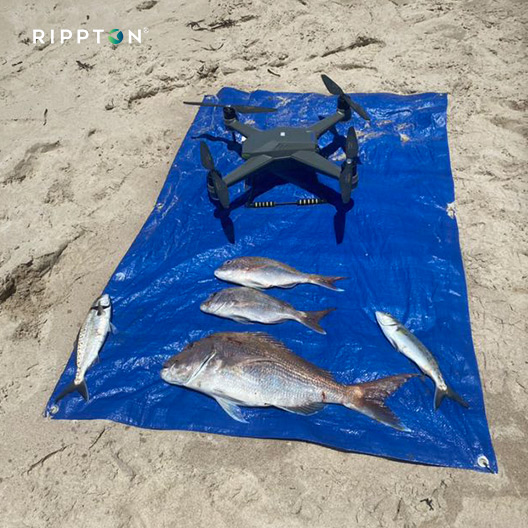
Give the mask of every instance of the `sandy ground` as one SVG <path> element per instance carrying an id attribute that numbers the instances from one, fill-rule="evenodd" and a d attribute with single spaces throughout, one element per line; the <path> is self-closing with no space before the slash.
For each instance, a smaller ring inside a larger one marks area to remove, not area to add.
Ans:
<path id="1" fill-rule="evenodd" d="M 215 526 L 219 527 L 466 526 L 522 527 L 528 518 L 527 327 L 527 130 L 526 5 L 523 1 L 311 0 L 111 1 L 0 1 L 0 525 L 7 527 L 79 526 L 104 527 Z M 497 475 L 411 465 L 299 443 L 229 438 L 202 434 L 147 431 L 104 422 L 59 422 L 43 419 L 43 408 L 66 362 L 87 307 L 104 286 L 152 208 L 169 167 L 196 110 L 180 103 L 228 85 L 248 90 L 264 87 L 274 90 L 323 91 L 319 76 L 324 71 L 352 91 L 389 91 L 400 93 L 443 90 L 450 94 L 449 131 L 462 247 L 467 274 L 474 339 L 484 387 L 489 421 L 501 472 Z M 98 45 L 94 41 L 36 46 L 31 43 L 32 28 L 115 28 L 149 28 L 142 44 Z"/>

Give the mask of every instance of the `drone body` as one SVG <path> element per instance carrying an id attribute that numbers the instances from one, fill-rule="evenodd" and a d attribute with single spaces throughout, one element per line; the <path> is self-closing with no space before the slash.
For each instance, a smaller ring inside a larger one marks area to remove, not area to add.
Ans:
<path id="1" fill-rule="evenodd" d="M 312 130 L 288 127 L 282 127 L 263 131 L 258 130 L 253 133 L 243 142 L 241 156 L 246 160 L 253 156 L 262 155 L 269 156 L 274 159 L 279 159 L 291 157 L 296 151 L 302 151 L 317 152 L 317 138 Z"/>
<path id="2" fill-rule="evenodd" d="M 274 112 L 274 108 L 256 107 L 241 105 L 227 105 L 211 103 L 201 103 L 185 102 L 193 105 L 223 108 L 225 126 L 229 130 L 239 133 L 247 139 L 242 143 L 241 156 L 247 161 L 222 178 L 215 167 L 213 159 L 206 143 L 201 142 L 200 149 L 202 164 L 208 171 L 208 190 L 212 199 L 219 202 L 224 209 L 229 208 L 229 198 L 228 187 L 244 180 L 257 171 L 273 162 L 288 159 L 294 160 L 318 172 L 331 177 L 339 181 L 343 203 L 349 203 L 352 189 L 358 185 L 357 166 L 358 144 L 354 128 L 350 127 L 347 135 L 345 151 L 346 157 L 345 163 L 340 167 L 327 159 L 319 153 L 318 140 L 320 136 L 340 122 L 351 120 L 352 110 L 365 119 L 370 119 L 367 113 L 324 74 L 322 79 L 330 93 L 338 96 L 337 109 L 335 113 L 305 128 L 282 127 L 266 130 L 260 130 L 238 120 L 237 113 L 255 113 Z"/>

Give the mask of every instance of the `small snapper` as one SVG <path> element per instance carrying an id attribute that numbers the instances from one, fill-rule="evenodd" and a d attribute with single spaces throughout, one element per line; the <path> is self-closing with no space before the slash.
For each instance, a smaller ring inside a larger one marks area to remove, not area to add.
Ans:
<path id="1" fill-rule="evenodd" d="M 320 311 L 298 311 L 290 304 L 257 290 L 245 287 L 236 287 L 222 290 L 212 294 L 208 299 L 201 304 L 200 308 L 203 312 L 243 323 L 255 322 L 265 324 L 275 324 L 290 320 L 296 321 L 305 326 L 321 334 L 326 334 L 325 330 L 319 324 L 320 320 L 336 308 L 331 308 Z"/>
<path id="2" fill-rule="evenodd" d="M 90 398 L 85 380 L 85 374 L 98 357 L 100 351 L 108 334 L 112 327 L 111 321 L 111 301 L 109 295 L 105 294 L 98 298 L 92 306 L 80 330 L 77 341 L 76 354 L 76 374 L 73 382 L 64 389 L 56 399 L 56 403 L 71 392 L 78 391 L 86 401 Z"/>
<path id="3" fill-rule="evenodd" d="M 221 280 L 253 288 L 266 289 L 274 287 L 285 288 L 291 288 L 299 284 L 313 284 L 336 291 L 344 291 L 334 286 L 336 281 L 345 279 L 348 277 L 339 277 L 325 276 L 314 274 L 303 273 L 287 265 L 272 259 L 260 257 L 242 257 L 226 261 L 223 265 L 214 272 L 215 277 Z"/>
<path id="4" fill-rule="evenodd" d="M 246 421 L 239 407 L 275 407 L 293 413 L 308 415 L 318 412 L 327 404 L 341 405 L 366 415 L 384 424 L 400 430 L 406 430 L 395 415 L 384 403 L 387 398 L 415 374 L 402 374 L 353 385 L 343 385 L 334 380 L 331 374 L 296 355 L 283 344 L 267 334 L 226 332 L 214 334 L 188 345 L 178 354 L 169 359 L 164 365 L 160 375 L 164 381 L 201 392 L 214 398 L 230 417 L 241 422 Z"/>
<path id="5" fill-rule="evenodd" d="M 389 313 L 381 312 L 377 311 L 375 315 L 378 323 L 385 336 L 392 345 L 396 349 L 416 364 L 422 372 L 433 380 L 436 386 L 435 390 L 434 403 L 435 410 L 438 409 L 444 397 L 449 397 L 464 407 L 468 408 L 470 406 L 445 382 L 437 361 L 429 350 L 400 322 Z"/>

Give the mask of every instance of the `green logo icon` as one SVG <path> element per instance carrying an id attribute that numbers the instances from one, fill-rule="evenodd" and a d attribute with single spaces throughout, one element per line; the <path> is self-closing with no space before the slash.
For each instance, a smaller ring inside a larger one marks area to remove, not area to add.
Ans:
<path id="1" fill-rule="evenodd" d="M 113 29 L 109 31 L 109 34 L 108 39 L 111 43 L 115 44 L 119 44 L 123 39 L 123 34 L 121 30 L 117 29 Z M 116 36 L 111 36 L 114 35 Z"/>

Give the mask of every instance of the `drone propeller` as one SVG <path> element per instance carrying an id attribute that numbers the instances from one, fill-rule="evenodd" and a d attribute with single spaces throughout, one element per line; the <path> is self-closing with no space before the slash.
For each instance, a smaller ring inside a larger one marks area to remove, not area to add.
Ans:
<path id="1" fill-rule="evenodd" d="M 357 136 L 355 130 L 353 126 L 351 126 L 348 131 L 346 140 L 345 149 L 346 159 L 353 159 L 357 158 L 359 149 L 358 144 Z"/>
<path id="2" fill-rule="evenodd" d="M 202 141 L 200 144 L 200 154 L 201 160 L 203 167 L 210 171 L 214 171 L 215 169 L 214 161 L 211 154 L 209 149 L 206 143 Z"/>
<path id="3" fill-rule="evenodd" d="M 243 114 L 258 113 L 264 113 L 275 112 L 278 110 L 276 108 L 256 106 L 223 104 L 210 103 L 206 102 L 184 102 L 184 104 L 205 107 L 211 107 L 230 108 L 238 112 Z"/>
<path id="4" fill-rule="evenodd" d="M 202 141 L 200 144 L 200 156 L 203 167 L 209 171 L 209 177 L 214 190 L 215 194 L 223 208 L 228 209 L 229 207 L 229 196 L 228 187 L 215 167 L 213 158 L 206 143 Z"/>
<path id="5" fill-rule="evenodd" d="M 357 173 L 356 169 L 357 165 L 358 143 L 354 127 L 350 127 L 347 134 L 345 149 L 346 159 L 345 164 L 341 172 L 339 180 L 342 199 L 343 203 L 346 204 L 350 201 L 352 188 L 357 185 Z"/>
<path id="6" fill-rule="evenodd" d="M 333 95 L 339 96 L 347 103 L 351 110 L 355 111 L 359 116 L 366 120 L 370 120 L 370 116 L 368 114 L 359 104 L 355 102 L 345 93 L 341 87 L 326 75 L 322 74 L 321 76 L 324 84 L 329 92 Z"/>

